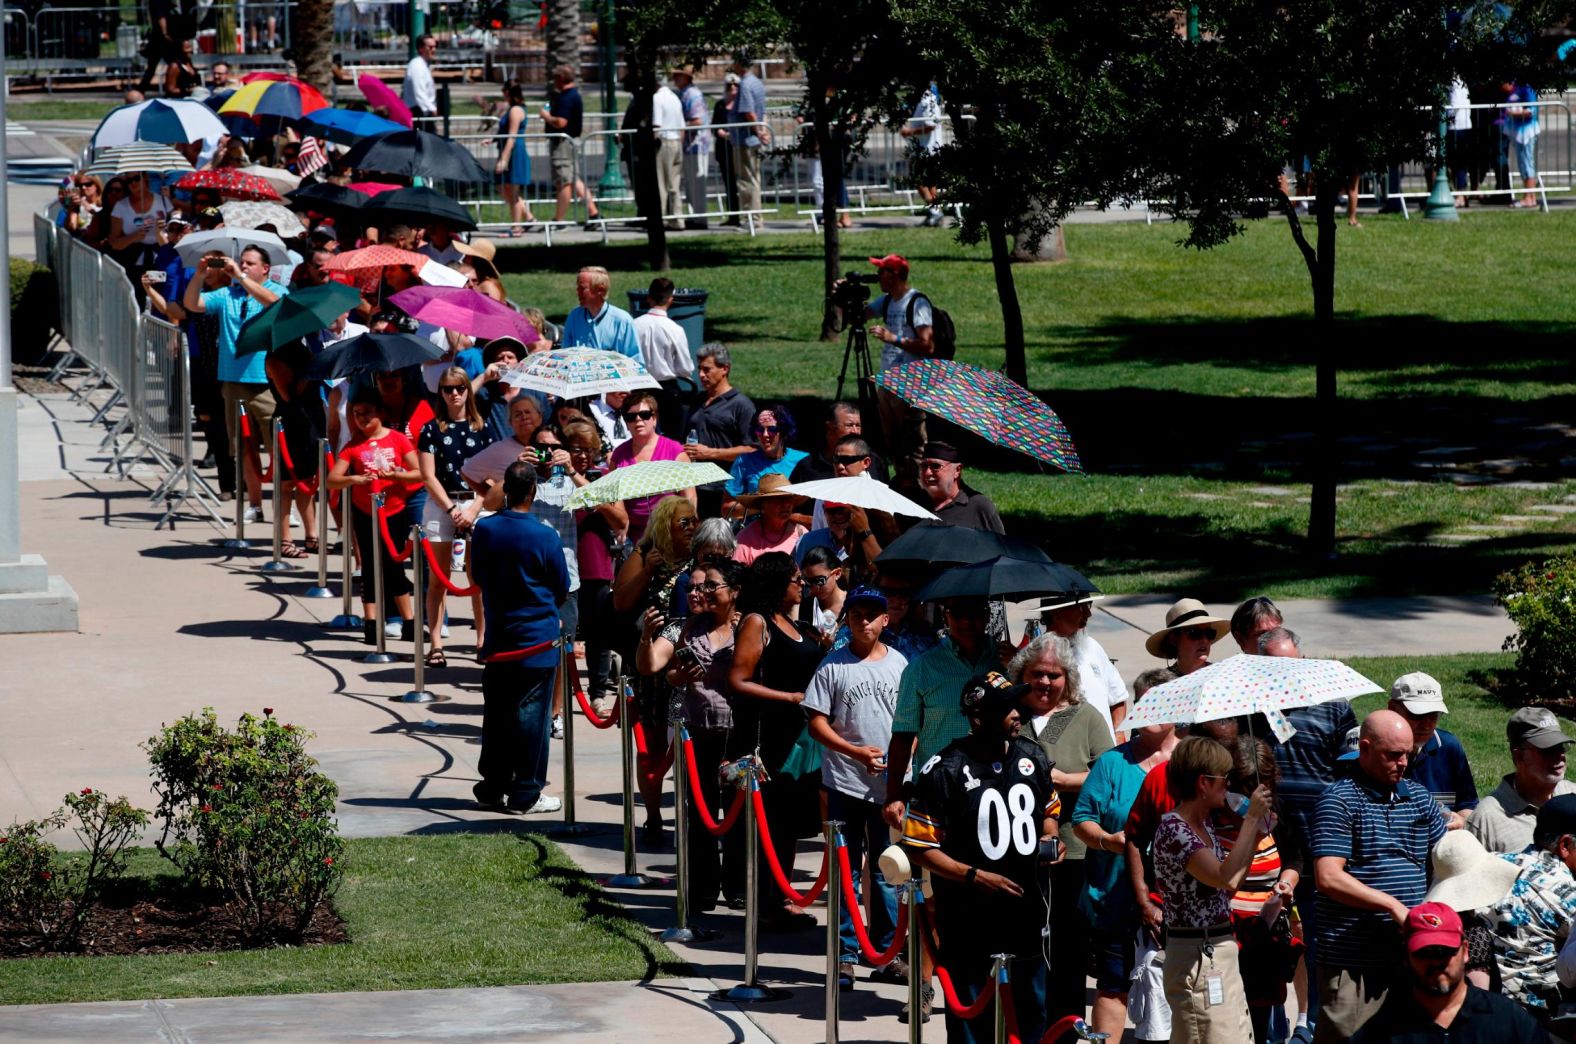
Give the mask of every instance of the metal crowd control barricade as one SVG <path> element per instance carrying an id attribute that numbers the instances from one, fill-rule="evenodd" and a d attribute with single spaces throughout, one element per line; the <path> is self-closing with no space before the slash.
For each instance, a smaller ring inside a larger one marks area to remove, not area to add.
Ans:
<path id="1" fill-rule="evenodd" d="M 531 164 L 531 182 L 525 194 L 528 208 L 537 218 L 533 225 L 540 228 L 548 246 L 555 231 L 579 226 L 586 218 L 587 209 L 584 197 L 572 204 L 570 219 L 560 222 L 553 219 L 556 212 L 556 196 L 552 180 L 552 153 L 557 142 L 566 142 L 574 161 L 575 177 L 584 180 L 577 142 L 566 134 L 554 132 L 529 132 L 519 136 L 524 142 Z M 458 187 L 456 199 L 473 212 L 479 232 L 496 234 L 516 224 L 504 208 L 503 199 L 494 182 L 484 185 L 466 185 Z M 464 146 L 488 172 L 494 171 L 500 152 L 495 120 L 491 120 L 492 130 L 450 135 L 450 140 Z M 528 107 L 527 126 L 540 117 Z M 472 117 L 456 117 L 453 122 L 469 121 Z"/>
<path id="2" fill-rule="evenodd" d="M 787 991 L 761 985 L 758 981 L 759 920 L 761 912 L 759 894 L 760 824 L 756 816 L 754 796 L 759 790 L 760 765 L 756 758 L 752 757 L 747 760 L 746 796 L 743 809 L 746 853 L 745 968 L 744 982 L 736 986 L 714 992 L 710 998 L 735 1003 L 763 1003 L 784 1000 L 790 995 Z"/>
<path id="3" fill-rule="evenodd" d="M 922 1027 L 923 993 L 925 982 L 921 974 L 923 950 L 922 930 L 919 917 L 922 885 L 920 871 L 916 868 L 909 880 L 902 885 L 905 890 L 907 916 L 907 958 L 909 966 L 908 987 L 909 1025 L 907 1037 L 909 1044 L 920 1044 L 922 1037 Z"/>
<path id="4" fill-rule="evenodd" d="M 574 714 L 575 692 L 578 683 L 574 649 L 574 635 L 564 635 L 558 674 L 558 682 L 563 709 L 563 749 L 564 753 L 563 824 L 555 833 L 568 836 L 590 833 L 594 828 L 589 824 L 577 823 L 576 806 Z"/>
<path id="5" fill-rule="evenodd" d="M 674 800 L 676 874 L 675 925 L 663 931 L 660 938 L 663 942 L 689 944 L 717 937 L 717 932 L 689 925 L 688 907 L 689 869 L 688 837 L 691 825 L 688 820 L 690 800 L 705 800 L 703 795 L 690 796 L 686 751 L 684 747 L 682 722 L 674 722 L 671 729 L 671 740 L 673 744 Z"/>
<path id="6" fill-rule="evenodd" d="M 334 593 L 328 587 L 328 541 L 329 519 L 327 479 L 329 452 L 328 440 L 321 437 L 318 441 L 316 494 L 314 508 L 317 518 L 318 546 L 316 583 L 304 592 L 304 597 L 317 599 L 332 598 Z"/>
<path id="7" fill-rule="evenodd" d="M 190 361 L 184 336 L 178 327 L 148 314 L 140 321 L 140 344 L 135 361 L 136 381 L 128 399 L 132 421 L 133 442 L 125 450 L 140 446 L 133 461 L 148 453 L 169 473 L 150 495 L 150 502 L 167 501 L 167 508 L 155 528 L 161 528 L 192 500 L 218 525 L 224 525 L 217 499 L 195 469 Z"/>
<path id="8" fill-rule="evenodd" d="M 97 311 L 100 333 L 101 371 L 113 392 L 92 418 L 92 424 L 103 421 L 110 410 L 122 402 L 133 384 L 140 312 L 130 283 L 120 265 L 100 256 L 98 294 L 90 306 Z M 100 447 L 108 449 L 129 427 L 129 409 Z"/>
<path id="9" fill-rule="evenodd" d="M 828 856 L 828 886 L 825 891 L 827 915 L 827 939 L 825 1001 L 825 1041 L 829 1044 L 838 1044 L 840 1009 L 841 908 L 843 900 L 842 889 L 837 885 L 839 851 L 841 844 L 840 821 L 828 820 L 823 823 Z"/>

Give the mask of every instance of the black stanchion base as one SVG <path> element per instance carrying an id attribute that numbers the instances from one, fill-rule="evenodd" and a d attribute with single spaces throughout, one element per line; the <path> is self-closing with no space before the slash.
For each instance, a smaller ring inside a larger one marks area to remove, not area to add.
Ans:
<path id="1" fill-rule="evenodd" d="M 360 616 L 339 614 L 330 621 L 327 626 L 334 629 L 353 630 L 359 630 L 363 628 L 363 621 Z"/>
<path id="2" fill-rule="evenodd" d="M 721 933 L 715 930 L 700 928 L 691 926 L 683 928 L 675 927 L 664 930 L 658 936 L 660 940 L 665 943 L 690 944 L 700 942 L 712 941 L 720 937 Z"/>
<path id="3" fill-rule="evenodd" d="M 258 567 L 261 572 L 272 573 L 293 572 L 295 567 L 281 560 L 277 561 L 271 560 Z"/>
<path id="4" fill-rule="evenodd" d="M 723 1001 L 739 1004 L 748 1003 L 767 1003 L 784 1001 L 790 997 L 790 991 L 757 985 L 741 984 L 730 988 L 716 991 L 710 994 L 710 1000 Z"/>
<path id="5" fill-rule="evenodd" d="M 227 538 L 219 541 L 219 546 L 226 549 L 239 550 L 249 549 L 253 546 L 249 540 L 233 538 Z"/>
<path id="6" fill-rule="evenodd" d="M 304 592 L 303 597 L 317 599 L 331 598 L 336 597 L 335 593 L 328 588 L 314 585 Z"/>
<path id="7" fill-rule="evenodd" d="M 413 704 L 426 704 L 449 701 L 451 697 L 424 690 L 413 690 L 398 696 L 389 697 L 390 702 Z"/>
<path id="8" fill-rule="evenodd" d="M 385 652 L 372 652 L 365 655 L 360 662 L 367 664 L 385 664 L 395 662 L 397 658 L 392 654 Z"/>
<path id="9" fill-rule="evenodd" d="M 602 882 L 605 887 L 623 889 L 663 888 L 672 887 L 673 883 L 671 879 L 664 879 L 654 878 L 638 872 L 633 874 L 618 874 L 605 878 Z"/>

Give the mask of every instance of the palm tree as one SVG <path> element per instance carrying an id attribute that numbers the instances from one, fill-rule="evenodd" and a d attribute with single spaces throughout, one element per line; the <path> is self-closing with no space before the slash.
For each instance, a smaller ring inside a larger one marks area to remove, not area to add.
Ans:
<path id="1" fill-rule="evenodd" d="M 550 78 L 552 69 L 564 63 L 575 71 L 575 80 L 580 80 L 581 68 L 580 52 L 582 28 L 580 0 L 548 0 L 548 17 L 545 36 L 546 48 L 546 60 Z"/>
<path id="2" fill-rule="evenodd" d="M 330 91 L 333 65 L 332 54 L 333 45 L 332 22 L 333 0 L 297 0 L 291 19 L 291 45 L 294 51 L 298 77 L 326 94 Z"/>

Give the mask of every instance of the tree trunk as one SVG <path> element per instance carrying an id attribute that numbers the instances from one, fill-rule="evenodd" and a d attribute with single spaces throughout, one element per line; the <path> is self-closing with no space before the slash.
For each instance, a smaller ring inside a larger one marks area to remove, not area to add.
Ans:
<path id="1" fill-rule="evenodd" d="M 560 65 L 568 65 L 574 72 L 574 78 L 577 82 L 582 79 L 581 56 L 581 39 L 582 29 L 580 0 L 550 0 L 547 25 L 545 32 L 547 79 L 551 83 L 553 69 Z"/>
<path id="2" fill-rule="evenodd" d="M 657 179 L 657 152 L 659 145 L 654 133 L 653 98 L 655 90 L 655 73 L 641 70 L 635 88 L 640 93 L 630 103 L 639 109 L 634 136 L 637 141 L 631 166 L 638 209 L 644 214 L 647 239 L 648 264 L 652 272 L 666 272 L 671 268 L 663 210 Z"/>
<path id="3" fill-rule="evenodd" d="M 821 163 L 823 183 L 823 201 L 821 211 L 823 238 L 823 293 L 829 299 L 833 284 L 841 274 L 841 244 L 837 210 L 843 182 L 842 151 L 840 146 L 838 128 L 833 126 L 833 113 L 823 90 L 817 90 L 817 85 L 812 81 L 811 88 L 813 119 L 812 133 L 815 139 Z M 824 309 L 820 341 L 836 342 L 840 335 L 834 324 L 835 317 L 831 309 Z M 862 322 L 862 316 L 844 317 L 847 324 Z"/>
<path id="4" fill-rule="evenodd" d="M 1018 237 L 1014 237 L 1012 260 L 1016 263 L 1060 262 L 1067 260 L 1068 255 L 1062 226 L 1058 224 L 1033 247 Z"/>
<path id="5" fill-rule="evenodd" d="M 1311 274 L 1314 309 L 1311 331 L 1316 362 L 1316 395 L 1314 457 L 1312 464 L 1312 492 L 1308 538 L 1310 553 L 1321 558 L 1334 557 L 1336 542 L 1336 490 L 1337 478 L 1336 435 L 1339 425 L 1335 352 L 1336 340 L 1334 299 L 1335 288 L 1337 197 L 1341 181 L 1334 177 L 1321 177 L 1316 192 L 1316 255 Z"/>
<path id="6" fill-rule="evenodd" d="M 333 62 L 332 58 L 333 42 L 331 27 L 333 0 L 299 0 L 291 17 L 291 46 L 294 52 L 298 77 L 327 96 L 331 91 Z"/>
<path id="7" fill-rule="evenodd" d="M 1003 338 L 1005 353 L 1004 373 L 1012 380 L 1026 387 L 1027 381 L 1024 333 L 1021 309 L 1016 290 L 1008 239 L 1002 219 L 993 215 L 987 222 L 996 286 L 1003 319 Z"/>

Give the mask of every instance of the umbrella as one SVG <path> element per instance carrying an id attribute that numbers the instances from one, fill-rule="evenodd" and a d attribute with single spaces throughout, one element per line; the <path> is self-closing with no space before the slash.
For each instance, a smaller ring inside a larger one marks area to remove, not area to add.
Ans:
<path id="1" fill-rule="evenodd" d="M 314 111 L 303 119 L 306 127 L 328 140 L 341 144 L 352 145 L 365 137 L 400 130 L 404 125 L 368 112 L 334 108 L 325 108 Z"/>
<path id="2" fill-rule="evenodd" d="M 483 338 L 514 337 L 527 345 L 540 337 L 534 326 L 520 314 L 484 294 L 465 287 L 425 286 L 408 288 L 390 296 L 389 301 L 417 320 L 460 333 Z"/>
<path id="3" fill-rule="evenodd" d="M 192 171 L 192 165 L 185 157 L 166 145 L 151 143 L 135 143 L 109 149 L 94 161 L 85 173 L 105 178 L 127 173 L 151 171 Z"/>
<path id="4" fill-rule="evenodd" d="M 174 185 L 179 189 L 209 189 L 228 199 L 276 201 L 281 198 L 273 186 L 263 179 L 234 168 L 192 171 L 182 176 Z"/>
<path id="5" fill-rule="evenodd" d="M 1000 373 L 949 360 L 925 359 L 882 371 L 875 376 L 876 383 L 920 409 L 950 421 L 998 445 L 1017 450 L 1068 472 L 1083 473 L 1082 463 L 1063 423 L 1050 406 Z"/>
<path id="6" fill-rule="evenodd" d="M 639 359 L 625 356 L 617 352 L 580 347 L 570 347 L 532 354 L 516 368 L 505 373 L 499 378 L 513 387 L 525 388 L 568 399 L 592 395 L 659 387 L 659 382 L 649 374 Z"/>
<path id="7" fill-rule="evenodd" d="M 1029 542 L 983 530 L 976 530 L 935 522 L 915 525 L 899 536 L 877 556 L 876 562 L 884 567 L 903 562 L 927 565 L 937 563 L 966 564 L 1006 555 L 1025 561 L 1050 562 L 1050 558 L 1040 549 Z"/>
<path id="8" fill-rule="evenodd" d="M 283 194 L 294 190 L 300 186 L 302 180 L 296 175 L 281 168 L 258 165 L 252 165 L 238 169 L 242 173 L 259 178 L 273 186 L 278 193 Z"/>
<path id="9" fill-rule="evenodd" d="M 291 206 L 329 216 L 342 217 L 359 210 L 367 201 L 365 196 L 346 187 L 328 183 L 310 183 L 286 194 Z"/>
<path id="10" fill-rule="evenodd" d="M 461 205 L 445 194 L 424 186 L 399 188 L 379 193 L 369 201 L 368 206 L 377 208 L 382 218 L 389 222 L 400 221 L 413 226 L 426 226 L 436 220 L 442 220 L 456 231 L 468 231 L 477 228 L 474 219 Z"/>
<path id="11" fill-rule="evenodd" d="M 385 110 L 390 120 L 406 128 L 414 127 L 414 118 L 412 112 L 404 103 L 400 96 L 375 76 L 369 73 L 361 75 L 356 84 L 371 105 Z"/>
<path id="12" fill-rule="evenodd" d="M 950 568 L 922 587 L 914 596 L 916 601 L 932 601 L 954 597 L 983 597 L 1017 601 L 1032 597 L 1054 594 L 1087 596 L 1099 594 L 1099 590 L 1077 570 L 1053 561 L 1026 560 L 1006 555 L 999 555 L 982 561 Z"/>
<path id="13" fill-rule="evenodd" d="M 107 114 L 93 134 L 91 145 L 101 148 L 125 145 L 138 141 L 169 144 L 183 144 L 199 141 L 214 143 L 227 132 L 223 122 L 206 106 L 199 101 L 154 99 L 150 101 L 118 107 Z"/>
<path id="14" fill-rule="evenodd" d="M 1340 661 L 1302 658 L 1237 655 L 1150 689 L 1122 723 L 1125 730 L 1164 723 L 1189 723 L 1262 713 L 1279 736 L 1288 736 L 1295 731 L 1284 719 L 1283 711 L 1384 690 Z"/>
<path id="15" fill-rule="evenodd" d="M 298 290 L 282 297 L 244 324 L 237 336 L 235 350 L 238 355 L 270 350 L 321 331 L 338 317 L 361 304 L 361 294 L 353 288 L 333 282 Z"/>
<path id="16" fill-rule="evenodd" d="M 935 514 L 898 493 L 885 484 L 865 476 L 849 476 L 790 484 L 781 490 L 824 502 L 847 504 L 866 509 L 936 520 Z"/>
<path id="17" fill-rule="evenodd" d="M 365 197 L 374 197 L 382 193 L 399 189 L 406 186 L 382 182 L 359 182 L 348 185 L 349 189 Z M 369 198 L 366 202 L 370 202 Z"/>
<path id="18" fill-rule="evenodd" d="M 345 164 L 353 168 L 409 177 L 418 176 L 438 181 L 489 182 L 492 176 L 463 145 L 421 130 L 402 130 L 361 140 L 345 155 Z"/>
<path id="19" fill-rule="evenodd" d="M 250 118 L 255 122 L 271 115 L 286 120 L 297 120 L 310 113 L 329 106 L 327 100 L 312 86 L 292 77 L 284 77 L 277 79 L 249 76 L 247 82 L 237 89 L 219 108 L 220 115 L 239 114 Z"/>
<path id="20" fill-rule="evenodd" d="M 429 341 L 406 333 L 366 333 L 337 343 L 316 356 L 308 371 L 308 377 L 315 379 L 334 379 L 366 373 L 395 371 L 442 358 L 443 350 Z"/>
<path id="21" fill-rule="evenodd" d="M 375 244 L 370 246 L 335 254 L 326 267 L 327 272 L 349 272 L 363 290 L 370 292 L 378 287 L 383 269 L 388 266 L 403 265 L 411 266 L 419 278 L 426 283 L 464 284 L 464 278 L 454 271 L 434 262 L 425 255 L 403 250 L 386 244 Z"/>
<path id="22" fill-rule="evenodd" d="M 647 461 L 615 469 L 571 494 L 567 507 L 573 509 L 588 508 L 624 500 L 680 491 L 688 488 L 728 480 L 728 473 L 711 462 Z"/>
<path id="23" fill-rule="evenodd" d="M 278 236 L 271 233 L 240 229 L 223 228 L 192 233 L 182 238 L 177 247 L 177 251 L 185 265 L 195 268 L 202 255 L 215 249 L 232 258 L 238 258 L 242 250 L 248 247 L 255 246 L 264 250 L 271 265 L 288 264 L 288 255 L 283 242 Z"/>
<path id="24" fill-rule="evenodd" d="M 305 227 L 294 213 L 278 203 L 257 201 L 232 201 L 221 204 L 220 209 L 226 226 L 232 228 L 255 229 L 264 224 L 272 224 L 280 238 L 292 238 L 306 233 Z"/>

